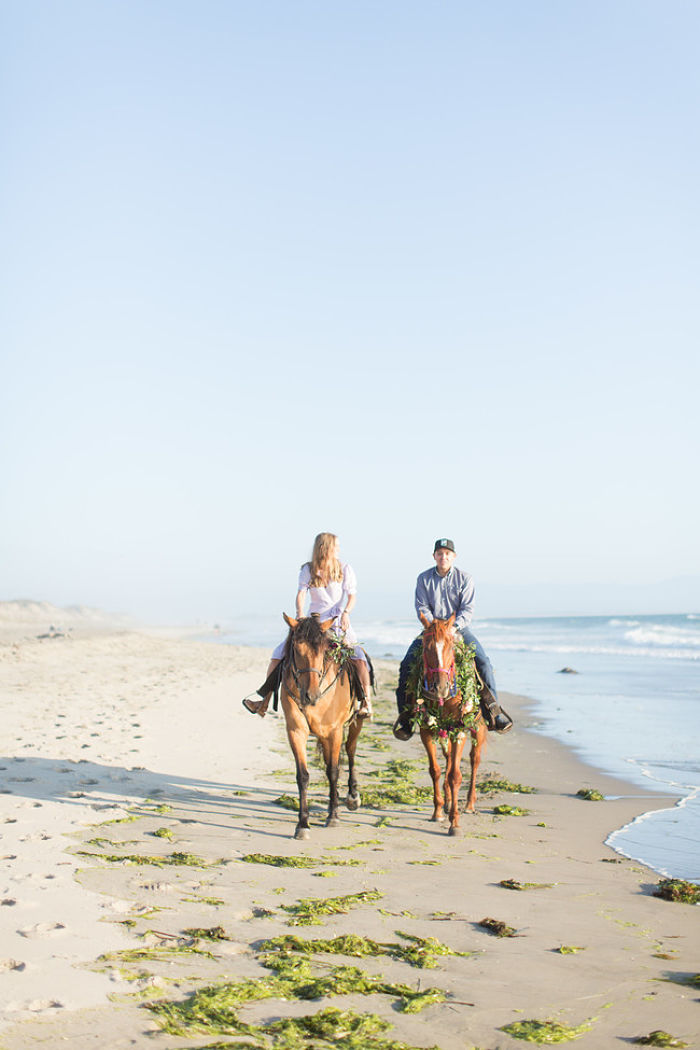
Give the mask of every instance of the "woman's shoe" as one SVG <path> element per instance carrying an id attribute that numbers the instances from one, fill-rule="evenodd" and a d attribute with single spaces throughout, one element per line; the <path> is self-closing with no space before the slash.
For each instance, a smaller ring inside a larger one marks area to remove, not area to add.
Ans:
<path id="1" fill-rule="evenodd" d="M 268 703 L 267 699 L 255 700 L 247 697 L 242 700 L 243 706 L 251 713 L 259 715 L 261 717 L 265 717 L 267 709 Z"/>

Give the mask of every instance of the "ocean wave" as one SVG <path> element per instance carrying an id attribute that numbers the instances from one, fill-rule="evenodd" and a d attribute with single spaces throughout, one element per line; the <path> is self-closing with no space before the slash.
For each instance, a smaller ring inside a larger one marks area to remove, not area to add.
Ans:
<path id="1" fill-rule="evenodd" d="M 638 625 L 624 634 L 625 639 L 635 645 L 669 647 L 688 647 L 697 649 L 700 655 L 700 633 L 697 629 L 658 624 L 654 624 L 646 626 Z"/>
<path id="2" fill-rule="evenodd" d="M 503 651 L 564 654 L 571 653 L 633 657 L 646 656 L 658 659 L 667 659 L 700 660 L 700 650 L 661 648 L 623 647 L 611 645 L 588 645 L 545 643 L 535 644 L 527 642 L 512 641 L 507 643 L 490 640 L 481 639 L 486 649 Z"/>

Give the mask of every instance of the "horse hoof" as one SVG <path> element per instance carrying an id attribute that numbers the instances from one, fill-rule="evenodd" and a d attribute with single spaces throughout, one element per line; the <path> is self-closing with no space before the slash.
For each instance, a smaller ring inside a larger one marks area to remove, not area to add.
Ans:
<path id="1" fill-rule="evenodd" d="M 359 809 L 361 805 L 361 797 L 359 793 L 355 795 L 348 794 L 345 800 L 345 804 L 347 809 L 351 811 L 355 811 Z"/>
<path id="2" fill-rule="evenodd" d="M 432 823 L 433 822 L 437 822 L 442 823 L 444 822 L 445 818 L 444 814 L 435 814 L 430 818 Z"/>
<path id="3" fill-rule="evenodd" d="M 461 831 L 459 827 L 455 825 L 449 827 L 448 835 L 453 837 L 461 835 Z"/>
<path id="4" fill-rule="evenodd" d="M 297 827 L 295 831 L 294 838 L 298 840 L 306 840 L 310 838 L 310 830 L 305 827 Z"/>
<path id="5" fill-rule="evenodd" d="M 325 824 L 326 827 L 334 827 L 339 826 L 340 822 L 337 817 L 327 817 Z"/>

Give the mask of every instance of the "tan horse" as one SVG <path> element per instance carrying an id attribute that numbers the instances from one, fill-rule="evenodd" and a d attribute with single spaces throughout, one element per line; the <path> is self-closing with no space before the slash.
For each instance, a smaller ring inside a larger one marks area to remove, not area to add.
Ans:
<path id="1" fill-rule="evenodd" d="M 475 813 L 476 791 L 476 777 L 487 732 L 477 699 L 464 701 L 456 680 L 453 626 L 455 619 L 454 613 L 448 620 L 429 620 L 421 614 L 423 626 L 423 684 L 414 700 L 419 717 L 420 736 L 427 753 L 434 792 L 434 804 L 433 821 L 444 821 L 446 809 L 449 814 L 449 835 L 459 835 L 459 792 L 462 780 L 461 765 L 462 755 L 467 739 L 471 737 L 471 775 L 466 812 Z M 437 755 L 438 740 L 446 761 L 444 780 L 444 799 L 441 789 L 441 767 Z M 476 716 L 473 708 L 476 703 Z"/>
<path id="2" fill-rule="evenodd" d="M 339 760 L 345 725 L 349 723 L 345 747 L 349 766 L 348 794 L 344 803 L 350 811 L 358 809 L 361 801 L 357 786 L 354 761 L 357 742 L 363 720 L 354 716 L 355 708 L 351 678 L 353 671 L 349 660 L 342 666 L 334 659 L 332 639 L 326 634 L 333 623 L 332 619 L 322 622 L 313 617 L 295 620 L 283 614 L 290 631 L 285 651 L 281 690 L 281 701 L 286 721 L 287 736 L 295 759 L 297 783 L 299 792 L 299 816 L 294 838 L 309 839 L 307 742 L 310 734 L 317 738 L 322 750 L 329 786 L 329 805 L 326 827 L 338 825 L 338 794 Z"/>

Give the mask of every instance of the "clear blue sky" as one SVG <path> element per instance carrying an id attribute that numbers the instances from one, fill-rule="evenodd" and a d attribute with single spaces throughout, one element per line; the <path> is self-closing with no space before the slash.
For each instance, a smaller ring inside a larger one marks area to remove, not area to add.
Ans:
<path id="1" fill-rule="evenodd" d="M 3 533 L 0 597 L 86 603 L 157 619 L 184 620 L 292 608 L 297 570 L 318 530 L 336 531 L 361 580 L 357 615 L 410 616 L 414 575 L 429 564 L 435 535 L 452 535 L 489 614 L 595 611 L 652 600 L 634 588 L 700 574 L 698 492 L 700 90 L 697 55 L 700 8 L 693 0 L 426 2 L 359 0 L 353 2 L 5 0 L 0 6 L 1 217 Z"/>

